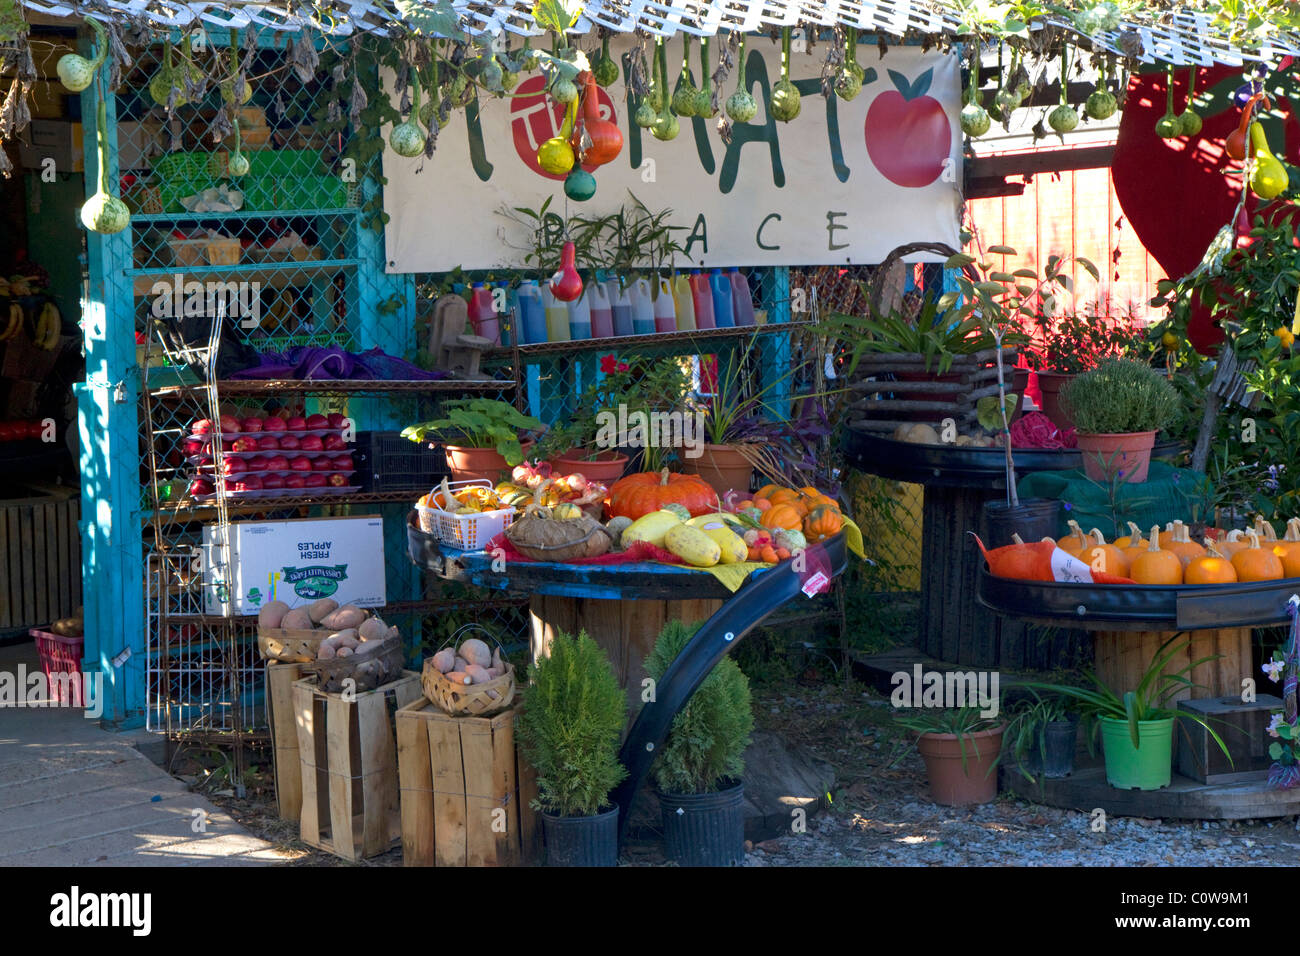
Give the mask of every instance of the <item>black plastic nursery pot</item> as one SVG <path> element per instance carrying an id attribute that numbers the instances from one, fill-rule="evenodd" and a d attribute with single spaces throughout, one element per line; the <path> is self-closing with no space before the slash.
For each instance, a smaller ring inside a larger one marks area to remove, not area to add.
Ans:
<path id="1" fill-rule="evenodd" d="M 1036 777 L 1041 776 L 1054 779 L 1066 777 L 1073 772 L 1077 740 L 1077 721 L 1054 721 L 1046 724 L 1041 731 L 1042 737 L 1025 755 L 1024 766 L 1027 772 Z M 1040 742 L 1045 744 L 1040 750 Z"/>
<path id="2" fill-rule="evenodd" d="M 619 812 L 617 806 L 598 815 L 582 817 L 559 817 L 543 812 L 543 828 L 546 847 L 546 862 L 548 866 L 569 867 L 616 867 L 618 860 L 618 826 Z"/>
<path id="3" fill-rule="evenodd" d="M 1019 505 L 1014 507 L 1003 501 L 989 501 L 984 506 L 984 523 L 987 536 L 983 541 L 988 549 L 1013 544 L 1012 533 L 1018 533 L 1024 542 L 1030 543 L 1054 536 L 1061 502 L 1055 499 L 1020 499 Z"/>
<path id="4" fill-rule="evenodd" d="M 666 857 L 682 866 L 721 867 L 743 865 L 744 849 L 743 783 L 737 783 L 720 791 L 697 794 L 683 794 L 659 793 L 664 835 Z"/>

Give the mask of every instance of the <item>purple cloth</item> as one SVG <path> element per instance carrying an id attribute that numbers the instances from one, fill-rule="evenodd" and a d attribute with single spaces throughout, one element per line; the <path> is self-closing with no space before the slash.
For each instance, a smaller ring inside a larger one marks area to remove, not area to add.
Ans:
<path id="1" fill-rule="evenodd" d="M 282 353 L 270 352 L 261 353 L 259 365 L 231 374 L 231 379 L 284 380 L 372 380 L 387 381 L 436 380 L 446 378 L 448 373 L 440 370 L 428 371 L 402 359 L 386 354 L 378 347 L 356 355 L 337 347 L 321 347 L 299 346 Z"/>

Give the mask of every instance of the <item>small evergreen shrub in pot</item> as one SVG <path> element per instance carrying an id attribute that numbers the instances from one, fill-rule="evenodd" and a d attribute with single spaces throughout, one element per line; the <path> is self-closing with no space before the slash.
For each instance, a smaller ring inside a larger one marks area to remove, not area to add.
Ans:
<path id="1" fill-rule="evenodd" d="M 739 866 L 744 860 L 743 755 L 753 728 L 749 682 L 734 660 L 723 657 L 677 715 L 652 770 L 660 801 L 667 857 L 684 866 Z M 665 626 L 645 664 L 647 674 L 657 682 L 699 628 L 674 620 Z"/>
<path id="2" fill-rule="evenodd" d="M 616 866 L 618 854 L 618 807 L 610 805 L 610 793 L 627 776 L 617 757 L 626 716 L 626 700 L 605 652 L 583 632 L 575 638 L 559 632 L 553 639 L 550 656 L 531 666 L 523 711 L 518 717 L 517 730 L 522 751 L 537 772 L 538 802 L 542 811 L 548 866 Z"/>
<path id="3" fill-rule="evenodd" d="M 1131 482 L 1144 482 L 1147 477 L 1151 452 L 1157 432 L 1175 418 L 1178 408 L 1178 393 L 1163 374 L 1145 363 L 1126 359 L 1112 359 L 1103 362 L 1095 369 L 1078 376 L 1063 391 L 1063 401 L 1076 426 L 1079 447 L 1088 477 L 1101 482 L 1117 476 Z"/>

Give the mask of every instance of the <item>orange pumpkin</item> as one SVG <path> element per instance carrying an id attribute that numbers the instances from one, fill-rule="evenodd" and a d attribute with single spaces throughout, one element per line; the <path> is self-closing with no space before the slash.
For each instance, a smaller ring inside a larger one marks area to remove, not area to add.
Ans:
<path id="1" fill-rule="evenodd" d="M 1183 566 L 1177 555 L 1172 552 L 1161 549 L 1159 545 L 1159 526 L 1153 526 L 1146 550 L 1133 560 L 1129 575 L 1136 583 L 1148 585 L 1176 585 L 1182 583 L 1184 575 Z"/>
<path id="2" fill-rule="evenodd" d="M 1239 581 L 1244 582 L 1275 580 L 1281 579 L 1284 575 L 1282 562 L 1271 550 L 1261 546 L 1258 534 L 1252 530 L 1246 533 L 1251 545 L 1233 555 L 1231 562 L 1236 571 Z"/>
<path id="3" fill-rule="evenodd" d="M 755 493 L 754 497 L 770 500 L 772 494 L 780 490 L 780 486 L 773 484 L 767 484 L 762 487 Z"/>
<path id="4" fill-rule="evenodd" d="M 793 505 L 786 503 L 780 504 L 774 503 L 771 508 L 764 512 L 760 523 L 765 527 L 774 529 L 799 530 L 803 522 L 803 516 Z"/>
<path id="5" fill-rule="evenodd" d="M 1220 553 L 1211 539 L 1205 538 L 1206 555 L 1194 558 L 1188 563 L 1184 576 L 1184 583 L 1191 585 L 1202 585 L 1234 583 L 1238 580 L 1236 571 L 1230 560 Z"/>
<path id="6" fill-rule="evenodd" d="M 1112 543 L 1117 547 L 1123 550 L 1136 546 L 1140 543 L 1145 549 L 1146 540 L 1142 535 L 1141 529 L 1132 521 L 1127 522 L 1130 532 L 1130 534 L 1116 538 Z"/>
<path id="7" fill-rule="evenodd" d="M 1262 515 L 1257 515 L 1254 525 L 1254 530 L 1259 537 L 1262 545 L 1268 542 L 1273 542 L 1278 540 L 1275 530 L 1270 522 L 1265 521 Z"/>
<path id="8" fill-rule="evenodd" d="M 823 505 L 818 507 L 804 520 L 803 528 L 806 538 L 810 541 L 821 541 L 838 533 L 844 526 L 844 519 L 838 510 Z"/>
<path id="9" fill-rule="evenodd" d="M 1106 543 L 1100 530 L 1095 528 L 1089 532 L 1090 543 L 1078 553 L 1079 558 L 1093 570 L 1125 577 L 1129 577 L 1130 563 L 1119 548 L 1112 544 Z"/>
<path id="10" fill-rule="evenodd" d="M 1185 569 L 1191 560 L 1205 555 L 1205 548 L 1190 539 L 1188 526 L 1177 519 L 1173 524 L 1173 528 L 1169 539 L 1161 544 L 1162 548 L 1175 554 L 1179 559 Z"/>
<path id="11" fill-rule="evenodd" d="M 1249 547 L 1249 542 L 1241 529 L 1233 529 L 1217 542 L 1216 546 L 1222 555 L 1229 559 L 1239 551 Z"/>
<path id="12" fill-rule="evenodd" d="M 714 513 L 719 507 L 718 495 L 708 483 L 696 476 L 670 472 L 665 468 L 659 472 L 644 472 L 625 476 L 614 483 L 610 490 L 606 506 L 610 517 L 626 516 L 634 520 L 661 509 L 667 504 L 681 504 L 689 510 L 692 516 Z"/>
<path id="13" fill-rule="evenodd" d="M 1069 534 L 1057 540 L 1057 546 L 1073 556 L 1078 557 L 1081 551 L 1088 546 L 1089 542 L 1081 527 L 1076 520 L 1071 519 L 1067 522 L 1071 530 Z"/>
<path id="14" fill-rule="evenodd" d="M 1278 556 L 1282 563 L 1285 578 L 1300 577 L 1300 519 L 1292 517 L 1287 523 L 1287 528 L 1284 538 L 1277 542 L 1272 549 L 1274 554 Z"/>

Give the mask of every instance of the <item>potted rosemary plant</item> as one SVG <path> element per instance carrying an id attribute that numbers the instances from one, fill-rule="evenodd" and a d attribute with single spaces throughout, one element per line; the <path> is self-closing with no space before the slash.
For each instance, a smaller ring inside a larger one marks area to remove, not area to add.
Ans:
<path id="1" fill-rule="evenodd" d="M 616 866 L 618 845 L 618 808 L 610 804 L 609 795 L 627 774 L 617 758 L 626 715 L 626 700 L 605 652 L 582 631 L 576 638 L 557 632 L 552 642 L 550 655 L 529 667 L 529 684 L 517 725 L 521 750 L 538 773 L 538 804 L 542 810 L 548 866 Z"/>
<path id="2" fill-rule="evenodd" d="M 1142 362 L 1125 359 L 1110 359 L 1074 379 L 1063 393 L 1063 400 L 1075 423 L 1078 443 L 1087 477 L 1100 481 L 1113 474 L 1131 482 L 1145 482 L 1157 432 L 1176 417 L 1179 401 L 1177 391 L 1160 372 Z"/>
<path id="3" fill-rule="evenodd" d="M 953 806 L 988 803 L 996 797 L 998 786 L 996 771 L 1002 745 L 1004 725 L 993 719 L 982 717 L 978 707 L 968 706 L 954 709 L 921 709 L 894 716 L 897 725 L 918 735 L 916 742 L 926 766 L 931 799 L 940 805 Z"/>
<path id="4" fill-rule="evenodd" d="M 1143 332 L 1133 309 L 1115 310 L 1109 307 L 1109 302 L 1093 302 L 1082 311 L 1070 311 L 1051 316 L 1040 310 L 1034 319 L 1042 343 L 1026 349 L 1029 365 L 1035 371 L 1042 400 L 1042 411 L 1061 429 L 1071 428 L 1075 424 L 1061 402 L 1061 392 L 1075 377 L 1096 367 L 1102 360 L 1130 354 L 1142 344 Z"/>
<path id="5" fill-rule="evenodd" d="M 743 757 L 753 726 L 748 680 L 733 659 L 724 656 L 675 717 L 666 742 L 651 770 L 659 793 L 667 856 L 683 866 L 727 866 L 744 862 Z M 699 628 L 673 620 L 664 627 L 645 663 L 646 673 L 658 682 Z"/>

